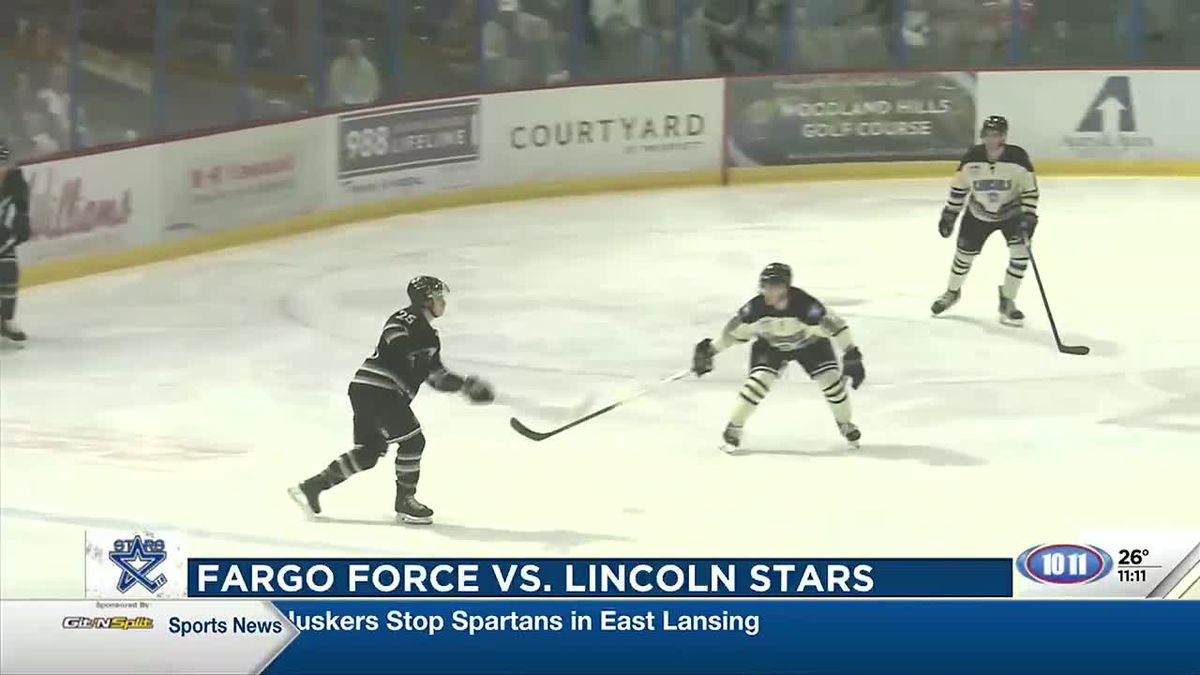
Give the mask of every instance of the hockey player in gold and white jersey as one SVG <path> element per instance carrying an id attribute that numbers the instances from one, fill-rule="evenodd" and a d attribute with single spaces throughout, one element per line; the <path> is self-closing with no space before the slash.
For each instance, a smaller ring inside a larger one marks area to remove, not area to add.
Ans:
<path id="1" fill-rule="evenodd" d="M 938 229 L 942 237 L 949 238 L 959 214 L 966 207 L 946 291 L 932 303 L 931 312 L 940 315 L 959 301 L 963 284 L 974 260 L 991 234 L 998 230 L 1002 232 L 1008 245 L 1009 260 L 1003 284 L 999 288 L 999 313 L 1001 322 L 1010 325 L 1022 325 L 1025 315 L 1015 306 L 1015 299 L 1029 263 L 1028 241 L 1032 237 L 1038 221 L 1037 211 L 1039 192 L 1033 165 L 1026 151 L 1019 146 L 1007 144 L 1008 121 L 1002 116 L 990 116 L 984 121 L 981 131 L 982 143 L 968 149 L 961 161 L 952 185 L 949 198 L 940 218 Z"/>
<path id="2" fill-rule="evenodd" d="M 692 369 L 699 377 L 711 371 L 715 355 L 733 345 L 752 341 L 749 374 L 739 393 L 731 418 L 724 432 L 724 451 L 734 453 L 740 446 L 743 426 L 764 398 L 789 362 L 796 361 L 822 390 L 840 433 L 855 448 L 862 434 L 852 421 L 847 381 L 856 390 L 866 378 L 862 356 L 845 321 L 813 296 L 791 285 L 792 275 L 790 267 L 782 263 L 771 263 L 759 274 L 760 293 L 746 303 L 726 325 L 718 338 L 701 340 L 694 348 Z M 841 364 L 834 350 L 834 342 L 841 352 Z"/>

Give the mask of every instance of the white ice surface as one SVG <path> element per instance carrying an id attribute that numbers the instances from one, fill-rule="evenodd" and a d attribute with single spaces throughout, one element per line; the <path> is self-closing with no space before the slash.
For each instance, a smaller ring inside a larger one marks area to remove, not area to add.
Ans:
<path id="1" fill-rule="evenodd" d="M 81 595 L 83 532 L 89 526 L 182 530 L 190 556 L 738 555 L 789 556 L 1012 555 L 1035 543 L 1095 528 L 1194 527 L 1200 523 L 1200 334 L 1199 181 L 1161 179 L 1046 180 L 1035 250 L 1064 338 L 1093 347 L 1087 358 L 1056 353 L 1031 273 L 1018 301 L 1031 319 L 1025 330 L 998 326 L 994 311 L 1007 253 L 998 235 L 989 242 L 951 316 L 932 320 L 927 307 L 943 288 L 954 245 L 934 232 L 946 181 L 786 185 L 573 198 L 414 215 L 30 290 L 21 298 L 20 319 L 31 337 L 26 348 L 0 352 L 0 594 L 8 598 Z M 796 370 L 780 383 L 748 427 L 745 456 L 727 457 L 715 448 L 746 369 L 747 347 L 723 352 L 711 377 L 683 382 L 541 444 L 521 439 L 506 424 L 513 411 L 535 427 L 591 396 L 596 404 L 687 366 L 694 341 L 712 335 L 753 292 L 757 270 L 774 259 L 792 263 L 798 283 L 847 316 L 865 357 L 868 383 L 852 397 L 865 445 L 856 452 L 843 449 L 820 393 Z M 307 522 L 283 493 L 288 485 L 320 469 L 351 444 L 347 380 L 373 347 L 383 319 L 404 302 L 403 285 L 416 273 L 437 274 L 451 284 L 450 313 L 440 322 L 447 365 L 486 376 L 523 406 L 479 408 L 427 389 L 415 403 L 428 439 L 419 496 L 436 510 L 436 525 L 425 529 L 390 525 L 393 478 L 389 459 L 324 496 L 328 522 Z"/>

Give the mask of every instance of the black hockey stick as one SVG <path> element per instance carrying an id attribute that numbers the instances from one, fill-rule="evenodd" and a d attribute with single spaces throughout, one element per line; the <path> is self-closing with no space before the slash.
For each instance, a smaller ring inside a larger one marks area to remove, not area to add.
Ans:
<path id="1" fill-rule="evenodd" d="M 534 431 L 514 417 L 510 419 L 510 424 L 514 430 L 526 438 L 536 441 L 542 441 L 604 414 L 645 395 L 666 384 L 683 378 L 692 373 L 690 369 L 674 374 L 593 412 L 587 414 L 557 428 L 544 432 Z"/>
<path id="2" fill-rule="evenodd" d="M 1065 345 L 1059 335 L 1040 275 L 1029 238 L 1025 235 L 1024 240 L 1034 274 L 1057 347 L 1061 353 L 1075 355 L 1086 355 L 1090 353 L 1090 347 L 1081 345 Z"/>

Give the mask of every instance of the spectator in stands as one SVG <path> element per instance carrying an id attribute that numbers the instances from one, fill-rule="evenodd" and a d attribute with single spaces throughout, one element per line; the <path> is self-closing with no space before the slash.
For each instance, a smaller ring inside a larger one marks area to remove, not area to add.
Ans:
<path id="1" fill-rule="evenodd" d="M 973 30 L 973 47 L 966 55 L 966 65 L 987 66 L 1001 65 L 1008 62 L 1012 40 L 1014 11 L 1018 12 L 1018 20 L 1025 35 L 1031 26 L 1034 4 L 1033 0 L 976 0 L 975 17 L 972 21 Z M 1089 2 L 1103 2 L 1103 0 L 1089 0 Z"/>
<path id="2" fill-rule="evenodd" d="M 424 63 L 414 79 L 411 75 L 408 80 L 424 78 L 425 82 L 416 87 L 417 92 L 441 93 L 451 91 L 469 91 L 478 88 L 479 48 L 479 0 L 455 0 L 447 15 L 435 28 L 434 44 L 435 48 L 433 63 Z"/>
<path id="3" fill-rule="evenodd" d="M 704 28 L 708 36 L 708 51 L 719 73 L 734 73 L 733 61 L 727 51 L 732 49 L 736 52 L 755 60 L 759 71 L 768 70 L 772 61 L 769 48 L 751 38 L 750 29 L 758 11 L 758 0 L 704 0 L 703 16 Z"/>
<path id="4" fill-rule="evenodd" d="M 72 99 L 69 87 L 69 72 L 66 64 L 57 63 L 51 68 L 49 83 L 36 94 L 47 111 L 51 125 L 51 135 L 60 148 L 84 148 L 91 145 L 90 132 L 87 125 L 86 111 L 80 103 L 74 103 L 76 145 L 72 147 L 71 140 Z"/>
<path id="5" fill-rule="evenodd" d="M 521 10 L 546 21 L 548 29 L 547 43 L 544 48 L 547 70 L 545 84 L 560 84 L 571 80 L 571 74 L 567 67 L 569 45 L 576 30 L 581 28 L 583 41 L 594 41 L 596 31 L 590 17 L 591 0 L 525 0 Z M 578 25 L 581 18 L 582 24 Z"/>
<path id="6" fill-rule="evenodd" d="M 291 54 L 290 41 L 286 30 L 277 22 L 269 5 L 260 5 L 256 11 L 252 29 L 250 33 L 250 65 L 257 68 L 271 69 L 283 72 L 294 73 L 297 69 Z"/>
<path id="7" fill-rule="evenodd" d="M 491 86 L 508 87 L 551 84 L 561 80 L 564 72 L 554 53 L 553 34 L 549 20 L 523 11 L 518 0 L 497 0 L 495 19 L 487 21 L 483 29 L 483 54 L 487 83 Z"/>
<path id="8" fill-rule="evenodd" d="M 638 0 L 596 0 L 592 3 L 590 19 L 596 26 L 603 49 L 603 58 L 599 59 L 600 64 L 595 74 L 605 79 L 619 79 L 647 74 L 646 68 L 651 65 L 652 51 L 643 39 L 650 36 L 643 32 L 642 3 Z"/>
<path id="9" fill-rule="evenodd" d="M 842 26 L 848 18 L 844 10 L 844 3 L 840 0 L 799 0 L 796 4 L 797 38 L 797 54 L 802 68 L 813 70 L 825 70 L 846 68 L 849 64 L 847 52 L 847 40 Z"/>
<path id="10" fill-rule="evenodd" d="M 1117 26 L 1124 0 L 1090 0 L 1081 3 L 1068 0 L 1041 0 L 1029 37 L 1029 48 L 1035 63 L 1047 65 L 1075 65 L 1112 63 L 1121 61 L 1126 52 Z"/>
<path id="11" fill-rule="evenodd" d="M 334 105 L 363 105 L 376 101 L 381 95 L 381 82 L 377 69 L 365 53 L 363 42 L 358 39 L 348 39 L 345 44 L 345 53 L 334 60 L 330 69 L 329 84 L 330 96 Z"/>
<path id="12" fill-rule="evenodd" d="M 651 46 L 652 51 L 650 72 L 658 74 L 675 73 L 675 57 L 678 39 L 684 43 L 683 48 L 685 55 L 688 47 L 687 28 L 678 24 L 686 24 L 686 20 L 679 14 L 683 8 L 679 3 L 686 0 L 641 0 L 644 29 L 648 34 L 647 44 Z"/>
<path id="13" fill-rule="evenodd" d="M 65 148 L 54 138 L 52 122 L 45 105 L 36 95 L 29 73 L 21 72 L 16 75 L 11 119 L 8 125 L 14 142 L 14 148 L 20 157 L 37 157 L 57 153 Z"/>
<path id="14" fill-rule="evenodd" d="M 730 49 L 754 60 L 759 71 L 769 70 L 772 62 L 770 50 L 752 38 L 750 33 L 751 25 L 757 16 L 758 0 L 705 0 L 703 7 L 703 20 L 707 36 L 709 52 L 718 71 L 723 74 L 733 73 L 735 69 L 734 63 L 729 54 Z"/>

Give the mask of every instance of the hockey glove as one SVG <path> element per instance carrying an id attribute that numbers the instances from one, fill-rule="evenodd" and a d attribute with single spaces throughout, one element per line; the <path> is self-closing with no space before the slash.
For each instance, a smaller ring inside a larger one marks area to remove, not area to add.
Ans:
<path id="1" fill-rule="evenodd" d="M 462 391 L 465 382 L 464 378 L 447 370 L 443 367 L 430 373 L 428 380 L 429 384 L 436 390 L 441 392 L 454 393 Z"/>
<path id="2" fill-rule="evenodd" d="M 1026 239 L 1031 239 L 1036 228 L 1039 220 L 1036 213 L 1026 213 L 1021 216 L 1019 224 L 1022 231 Z"/>
<path id="3" fill-rule="evenodd" d="M 943 209 L 938 225 L 938 233 L 944 238 L 949 238 L 953 232 L 959 214 L 948 209 Z"/>
<path id="4" fill-rule="evenodd" d="M 865 371 L 861 353 L 858 347 L 854 346 L 847 349 L 843 355 L 843 375 L 850 378 L 852 388 L 857 389 L 865 379 Z"/>
<path id="5" fill-rule="evenodd" d="M 714 353 L 711 339 L 706 338 L 697 343 L 694 350 L 692 371 L 699 377 L 705 375 L 713 370 L 713 361 Z"/>
<path id="6" fill-rule="evenodd" d="M 495 399 L 495 393 L 493 387 L 486 381 L 476 376 L 472 375 L 464 379 L 462 390 L 463 394 L 473 403 L 478 404 L 491 404 Z"/>

